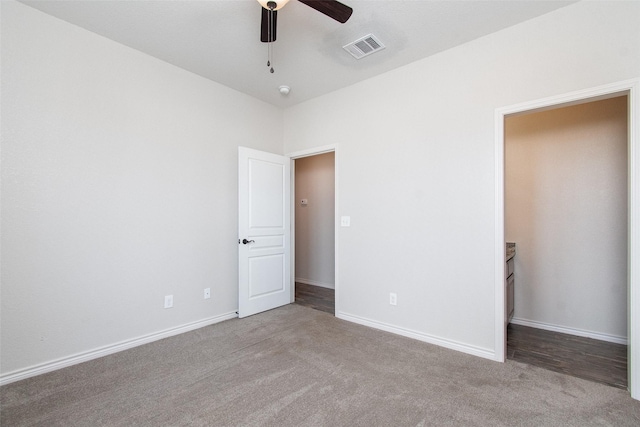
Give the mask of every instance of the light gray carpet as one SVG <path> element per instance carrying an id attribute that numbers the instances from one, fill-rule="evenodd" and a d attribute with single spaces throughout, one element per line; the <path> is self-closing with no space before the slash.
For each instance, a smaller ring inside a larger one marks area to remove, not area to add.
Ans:
<path id="1" fill-rule="evenodd" d="M 82 364 L 1 387 L 0 423 L 4 426 L 42 425 L 47 426 L 360 426 L 640 426 L 640 402 L 632 400 L 626 391 L 548 371 L 511 361 L 501 364 L 336 319 L 332 315 L 296 305 L 284 307 L 244 319 L 234 319 Z"/>

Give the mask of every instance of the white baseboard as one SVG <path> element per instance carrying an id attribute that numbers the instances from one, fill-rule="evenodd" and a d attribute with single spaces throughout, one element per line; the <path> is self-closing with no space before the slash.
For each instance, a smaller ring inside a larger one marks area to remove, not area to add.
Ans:
<path id="1" fill-rule="evenodd" d="M 628 343 L 627 337 L 618 336 L 590 331 L 549 324 L 541 322 L 517 318 L 513 317 L 511 321 L 513 324 L 525 326 L 556 332 L 595 339 L 608 342 L 627 345 Z"/>
<path id="2" fill-rule="evenodd" d="M 335 289 L 335 285 L 333 284 L 325 283 L 303 278 L 299 278 L 295 277 L 295 282 L 297 282 L 310 285 L 317 286 L 330 289 Z"/>
<path id="3" fill-rule="evenodd" d="M 165 330 L 100 348 L 66 357 L 10 372 L 5 374 L 0 375 L 0 386 L 31 377 L 60 369 L 115 353 L 155 341 L 177 335 L 237 317 L 237 312 L 231 312 Z"/>
<path id="4" fill-rule="evenodd" d="M 492 360 L 496 360 L 495 356 L 495 352 L 491 350 L 473 346 L 467 344 L 441 338 L 415 331 L 380 322 L 341 312 L 336 314 L 338 318 L 355 323 L 392 333 L 421 341 L 457 351 Z"/>

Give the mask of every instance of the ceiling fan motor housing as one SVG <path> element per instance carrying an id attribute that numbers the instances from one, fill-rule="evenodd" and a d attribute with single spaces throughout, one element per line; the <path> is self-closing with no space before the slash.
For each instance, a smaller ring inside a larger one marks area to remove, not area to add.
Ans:
<path id="1" fill-rule="evenodd" d="M 268 10 L 278 10 L 280 9 L 287 4 L 289 0 L 258 0 L 262 7 Z"/>
<path id="2" fill-rule="evenodd" d="M 262 8 L 261 37 L 262 42 L 270 43 L 276 41 L 276 29 L 277 11 L 287 4 L 289 0 L 258 0 Z M 304 4 L 329 17 L 341 23 L 345 23 L 350 17 L 353 11 L 351 7 L 345 5 L 336 0 L 299 0 L 299 2 Z"/>

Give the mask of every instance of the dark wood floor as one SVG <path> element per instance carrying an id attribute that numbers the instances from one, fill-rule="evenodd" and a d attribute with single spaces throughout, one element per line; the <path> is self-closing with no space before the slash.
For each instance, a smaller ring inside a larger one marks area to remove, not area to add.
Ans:
<path id="1" fill-rule="evenodd" d="M 507 358 L 558 372 L 624 389 L 627 389 L 627 346 L 613 343 L 538 329 L 519 325 L 509 324 L 507 332 Z"/>
<path id="2" fill-rule="evenodd" d="M 333 314 L 335 314 L 335 290 L 311 285 L 295 282 L 295 303 Z"/>
<path id="3" fill-rule="evenodd" d="M 507 334 L 507 358 L 516 361 L 533 365 L 554 371 L 620 388 L 627 389 L 627 346 L 586 338 L 518 325 L 509 324 Z M 295 283 L 295 303 L 333 314 L 335 313 L 335 297 L 334 290 L 300 283 Z"/>

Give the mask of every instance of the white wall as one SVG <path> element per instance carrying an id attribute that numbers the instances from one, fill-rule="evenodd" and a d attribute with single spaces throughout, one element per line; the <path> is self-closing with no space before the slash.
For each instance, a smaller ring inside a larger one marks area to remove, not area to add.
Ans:
<path id="1" fill-rule="evenodd" d="M 2 1 L 2 243 L 1 371 L 4 376 L 120 343 L 198 322 L 213 321 L 237 311 L 237 145 L 282 153 L 282 112 L 266 104 L 17 3 Z M 174 309 L 162 309 L 166 294 L 174 295 Z M 203 288 L 211 286 L 212 298 L 204 301 Z"/>
<path id="2" fill-rule="evenodd" d="M 514 322 L 537 325 L 547 328 L 559 328 L 581 334 L 587 333 L 607 339 L 626 340 L 627 333 L 627 97 L 611 99 L 507 118 L 505 122 L 505 231 L 506 239 L 517 243 Z"/>
<path id="3" fill-rule="evenodd" d="M 294 152 L 330 144 L 338 144 L 339 215 L 351 215 L 351 227 L 338 231 L 337 316 L 491 358 L 495 357 L 495 242 L 494 111 L 500 107 L 640 76 L 640 2 L 581 2 L 333 93 L 285 110 L 285 152 Z M 398 293 L 398 306 L 389 306 L 389 292 Z M 354 115 L 367 118 L 366 126 L 353 120 Z"/>
<path id="4" fill-rule="evenodd" d="M 306 157 L 295 160 L 295 281 L 330 288 L 335 288 L 335 224 L 335 181 L 334 177 L 335 165 L 335 153 L 331 152 L 324 154 Z M 301 205 L 301 199 L 307 199 L 308 205 Z"/>

